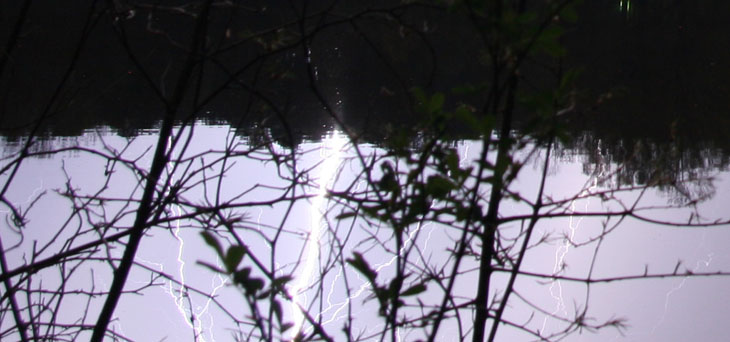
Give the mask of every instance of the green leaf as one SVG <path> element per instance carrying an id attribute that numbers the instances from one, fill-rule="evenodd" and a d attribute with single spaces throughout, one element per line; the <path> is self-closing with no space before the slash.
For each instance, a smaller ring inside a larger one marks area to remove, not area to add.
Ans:
<path id="1" fill-rule="evenodd" d="M 403 277 L 396 277 L 390 282 L 387 293 L 389 298 L 395 298 L 399 293 L 402 286 L 403 281 Z"/>
<path id="2" fill-rule="evenodd" d="M 337 220 L 341 220 L 346 219 L 357 216 L 357 213 L 355 212 L 344 212 L 342 213 L 341 213 L 334 218 Z"/>
<path id="3" fill-rule="evenodd" d="M 561 79 L 559 88 L 560 92 L 565 93 L 570 89 L 576 81 L 582 72 L 582 68 L 574 68 L 567 70 Z"/>
<path id="4" fill-rule="evenodd" d="M 243 284 L 244 287 L 247 295 L 253 296 L 255 295 L 257 291 L 261 290 L 264 286 L 264 281 L 259 278 L 249 278 L 248 281 Z"/>
<path id="5" fill-rule="evenodd" d="M 293 276 L 285 275 L 274 279 L 271 283 L 271 288 L 274 290 L 278 292 L 282 290 L 286 284 L 292 280 L 293 280 Z"/>
<path id="6" fill-rule="evenodd" d="M 546 28 L 538 38 L 536 44 L 540 49 L 549 55 L 555 57 L 559 57 L 563 56 L 567 53 L 563 46 L 559 42 L 559 38 L 563 33 L 563 29 L 559 26 L 554 25 Z"/>
<path id="7" fill-rule="evenodd" d="M 567 6 L 567 7 L 563 9 L 560 13 L 560 18 L 564 20 L 569 23 L 573 23 L 577 22 L 578 18 L 578 14 L 576 10 L 575 6 Z"/>
<path id="8" fill-rule="evenodd" d="M 225 271 L 214 265 L 201 261 L 197 261 L 197 265 L 198 264 L 207 268 L 211 270 L 216 273 L 223 274 L 228 274 Z"/>
<path id="9" fill-rule="evenodd" d="M 384 316 L 387 310 L 387 305 L 389 296 L 388 292 L 385 288 L 373 285 L 373 291 L 378 301 L 380 307 L 379 312 L 380 316 Z"/>
<path id="10" fill-rule="evenodd" d="M 346 259 L 347 263 L 354 267 L 358 271 L 366 277 L 371 283 L 375 284 L 375 280 L 377 276 L 377 272 L 372 270 L 367 262 L 360 253 L 354 251 L 354 258 Z"/>
<path id="11" fill-rule="evenodd" d="M 220 244 L 216 238 L 211 232 L 207 231 L 202 231 L 201 234 L 207 244 L 215 249 L 217 253 L 220 257 L 223 257 L 223 250 Z"/>
<path id="12" fill-rule="evenodd" d="M 238 285 L 245 286 L 244 284 L 248 282 L 250 275 L 251 269 L 250 267 L 246 267 L 242 269 L 233 273 L 233 277 L 234 283 Z"/>
<path id="13" fill-rule="evenodd" d="M 443 107 L 445 101 L 445 97 L 443 93 L 435 93 L 430 99 L 428 103 L 427 110 L 430 113 L 435 113 L 440 111 L 444 108 Z"/>
<path id="14" fill-rule="evenodd" d="M 231 246 L 228 250 L 224 259 L 224 263 L 229 272 L 234 272 L 238 267 L 243 258 L 247 251 L 244 246 Z"/>
<path id="15" fill-rule="evenodd" d="M 281 325 L 281 329 L 280 329 L 283 334 L 285 332 L 294 326 L 294 324 L 290 322 L 289 322 Z"/>
<path id="16" fill-rule="evenodd" d="M 450 149 L 446 154 L 445 158 L 444 158 L 449 171 L 453 174 L 458 174 L 461 170 L 459 166 L 459 157 L 455 149 Z"/>
<path id="17" fill-rule="evenodd" d="M 412 296 L 417 295 L 426 291 L 427 289 L 426 285 L 424 284 L 417 284 L 407 289 L 401 293 L 401 296 Z"/>
<path id="18" fill-rule="evenodd" d="M 459 86 L 452 88 L 452 92 L 455 94 L 465 94 L 469 95 L 477 93 L 482 90 L 478 87 L 470 84 L 466 84 L 466 85 Z"/>
<path id="19" fill-rule="evenodd" d="M 429 176 L 426 184 L 426 189 L 427 193 L 435 198 L 440 199 L 445 198 L 448 194 L 451 191 L 455 188 L 454 184 L 449 180 L 439 175 L 433 175 Z"/>
<path id="20" fill-rule="evenodd" d="M 404 224 L 409 224 L 416 221 L 418 216 L 426 214 L 429 212 L 429 204 L 423 194 L 418 194 L 413 198 L 411 203 L 407 206 L 407 216 L 404 220 Z"/>
<path id="21" fill-rule="evenodd" d="M 537 20 L 538 16 L 537 12 L 532 11 L 528 11 L 523 13 L 522 13 L 517 16 L 516 21 L 521 25 L 527 25 L 533 23 Z"/>
<path id="22" fill-rule="evenodd" d="M 256 295 L 256 299 L 260 300 L 264 299 L 269 298 L 272 292 L 270 289 L 267 290 L 259 292 L 257 296 Z"/>
<path id="23" fill-rule="evenodd" d="M 469 209 L 468 209 L 460 203 L 459 202 L 455 208 L 455 212 L 454 214 L 456 221 L 465 221 L 469 215 Z"/>
<path id="24" fill-rule="evenodd" d="M 282 323 L 282 310 L 280 302 L 276 300 L 272 301 L 272 309 L 276 317 L 279 324 L 281 325 Z"/>
<path id="25" fill-rule="evenodd" d="M 469 127 L 476 129 L 480 128 L 480 123 L 476 116 L 473 112 L 468 106 L 464 105 L 459 105 L 456 109 L 454 113 L 454 117 L 459 120 L 465 123 Z"/>
<path id="26" fill-rule="evenodd" d="M 426 95 L 424 91 L 419 87 L 413 87 L 412 89 L 411 87 L 411 92 L 416 101 L 422 103 L 426 103 Z"/>
<path id="27" fill-rule="evenodd" d="M 396 195 L 400 193 L 400 186 L 397 179 L 395 171 L 391 163 L 386 161 L 386 162 L 381 163 L 380 167 L 383 172 L 382 176 L 378 183 L 379 188 L 384 191 L 396 193 Z"/>
<path id="28" fill-rule="evenodd" d="M 383 208 L 380 206 L 363 206 L 362 209 L 364 214 L 372 218 L 375 218 L 380 219 L 379 210 Z"/>
<path id="29" fill-rule="evenodd" d="M 234 282 L 244 288 L 246 295 L 251 296 L 255 296 L 256 292 L 260 290 L 264 287 L 264 281 L 258 278 L 250 277 L 251 271 L 251 267 L 246 267 L 242 269 L 233 273 Z"/>

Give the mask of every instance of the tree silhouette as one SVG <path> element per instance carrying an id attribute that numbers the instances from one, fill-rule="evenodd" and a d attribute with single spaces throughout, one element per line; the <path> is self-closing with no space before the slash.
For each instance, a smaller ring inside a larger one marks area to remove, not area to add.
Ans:
<path id="1" fill-rule="evenodd" d="M 70 20 L 54 17 L 54 4 L 25 2 L 5 5 L 14 15 L 0 61 L 3 130 L 13 130 L 18 143 L 2 158 L 0 200 L 7 218 L 0 237 L 1 339 L 34 340 L 130 340 L 112 324 L 121 302 L 164 286 L 188 318 L 191 338 L 205 341 L 207 332 L 192 303 L 197 297 L 216 307 L 238 340 L 407 340 L 439 341 L 455 330 L 457 340 L 496 341 L 502 328 L 519 331 L 532 339 L 553 341 L 583 330 L 626 327 L 623 319 L 592 320 L 589 304 L 593 284 L 653 278 L 727 276 L 727 272 L 697 273 L 679 264 L 672 270 L 607 277 L 594 276 L 602 241 L 628 219 L 670 226 L 699 227 L 727 225 L 728 219 L 706 220 L 696 204 L 713 195 L 711 175 L 670 168 L 672 154 L 642 155 L 640 148 L 617 163 L 604 160 L 597 146 L 592 160 L 591 180 L 573 193 L 556 198 L 548 189 L 556 153 L 573 142 L 566 126 L 581 114 L 574 72 L 563 67 L 562 32 L 576 17 L 576 0 L 533 2 L 522 0 L 366 2 L 328 1 L 245 2 L 241 1 L 91 1 L 69 5 Z M 195 267 L 221 282 L 210 290 L 197 287 L 193 281 L 142 259 L 139 246 L 166 234 L 180 242 L 191 232 L 208 247 Z M 565 274 L 564 263 L 550 273 L 524 269 L 528 254 L 556 241 L 589 251 L 589 265 L 582 277 Z M 530 300 L 519 283 L 521 279 L 581 283 L 586 298 L 569 313 L 556 312 Z M 84 171 L 65 161 L 56 169 L 43 171 L 61 178 L 63 186 L 19 202 L 11 192 L 39 158 L 63 157 L 71 153 L 84 156 Z M 119 140 L 97 131 L 94 144 L 49 145 L 42 137 L 64 127 L 68 112 L 82 123 L 105 113 Z M 598 231 L 587 239 L 541 234 L 541 223 L 573 218 L 601 218 Z M 232 128 L 212 147 L 201 147 L 202 121 L 213 111 Z M 561 327 L 553 332 L 508 316 L 514 303 Z M 674 191 L 675 202 L 657 205 L 646 200 L 646 193 L 655 188 Z M 322 149 L 308 150 L 306 142 L 324 126 L 335 129 Z M 62 46 L 50 67 L 34 59 L 46 43 Z M 662 209 L 692 209 L 689 221 L 676 222 L 661 218 Z M 42 210 L 46 198 L 63 199 L 68 211 L 50 216 Z M 153 140 L 140 137 L 130 122 L 157 123 Z M 533 167 L 536 186 L 525 193 L 518 184 Z M 575 204 L 590 199 L 602 204 L 598 209 L 577 210 Z M 227 283 L 239 290 L 234 299 L 217 291 Z M 45 21 L 39 32 L 58 39 L 41 40 L 31 28 Z M 466 138 L 473 149 L 467 156 L 457 147 Z M 303 207 L 313 211 L 311 222 L 301 222 Z M 70 29 L 57 37 L 52 29 L 67 24 Z M 336 308 L 329 300 L 335 295 L 344 299 Z M 254 175 L 254 165 L 268 172 Z M 265 220 L 252 215 L 267 210 Z M 46 229 L 38 236 L 36 222 Z"/>

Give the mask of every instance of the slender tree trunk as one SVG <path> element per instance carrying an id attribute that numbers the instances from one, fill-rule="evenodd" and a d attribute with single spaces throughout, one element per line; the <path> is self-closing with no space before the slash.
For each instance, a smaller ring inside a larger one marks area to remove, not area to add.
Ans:
<path id="1" fill-rule="evenodd" d="M 167 104 L 165 115 L 160 132 L 150 172 L 147 177 L 142 199 L 123 255 L 119 265 L 115 272 L 110 290 L 93 331 L 91 342 L 101 342 L 106 332 L 113 313 L 122 293 L 137 251 L 153 209 L 153 196 L 163 171 L 168 161 L 168 141 L 172 134 L 172 129 L 176 115 L 188 87 L 191 76 L 199 58 L 196 52 L 202 52 L 205 40 L 208 13 L 212 0 L 207 0 L 204 5 L 199 15 L 187 58 L 171 99 Z"/>

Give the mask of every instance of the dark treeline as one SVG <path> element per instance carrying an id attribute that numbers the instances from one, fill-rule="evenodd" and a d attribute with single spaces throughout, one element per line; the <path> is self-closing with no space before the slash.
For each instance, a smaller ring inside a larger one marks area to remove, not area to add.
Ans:
<path id="1" fill-rule="evenodd" d="M 616 13 L 619 1 L 592 1 L 584 4 L 580 22 L 566 37 L 566 43 L 569 47 L 568 64 L 583 66 L 582 81 L 579 89 L 585 91 L 589 99 L 607 99 L 600 94 L 613 94 L 613 100 L 602 102 L 593 115 L 585 115 L 588 122 L 584 127 L 605 140 L 628 140 L 651 137 L 654 142 L 665 143 L 682 138 L 689 141 L 699 141 L 725 149 L 729 147 L 723 137 L 730 122 L 728 111 L 730 100 L 727 95 L 730 89 L 725 80 L 730 70 L 726 61 L 730 56 L 730 37 L 718 33 L 728 31 L 728 22 L 721 17 L 730 9 L 730 3 L 719 1 L 631 1 L 631 13 Z"/>
<path id="2" fill-rule="evenodd" d="M 554 82 L 557 74 L 575 67 L 581 70 L 576 93 L 577 108 L 569 119 L 569 134 L 577 138 L 570 147 L 589 153 L 599 142 L 614 160 L 624 160 L 635 154 L 632 147 L 657 145 L 659 151 L 670 150 L 669 144 L 700 159 L 687 165 L 700 164 L 709 149 L 717 160 L 725 160 L 730 147 L 723 134 L 730 123 L 728 89 L 730 37 L 716 33 L 730 31 L 726 18 L 730 5 L 723 1 L 630 1 L 584 1 L 576 23 L 569 26 L 564 35 L 565 52 L 531 61 L 523 74 L 525 91 L 530 92 L 530 83 Z M 114 1 L 114 15 L 101 15 L 109 9 L 101 3 L 91 10 L 92 1 L 77 1 L 60 6 L 50 1 L 34 1 L 0 80 L 0 129 L 11 140 L 26 133 L 45 111 L 44 136 L 73 136 L 98 126 L 108 126 L 123 136 L 154 128 L 164 111 L 134 63 L 142 65 L 161 91 L 173 91 L 164 87 L 181 64 L 194 13 L 187 1 L 140 2 Z M 412 86 L 445 93 L 452 104 L 463 102 L 478 106 L 481 101 L 451 90 L 465 85 L 478 86 L 485 76 L 484 50 L 459 13 L 448 13 L 431 6 L 398 5 L 391 2 L 333 2 L 322 1 L 309 4 L 307 24 L 319 28 L 308 42 L 314 72 L 339 118 L 374 143 L 383 137 L 388 126 L 407 126 L 416 121 L 409 93 Z M 266 127 L 283 136 L 282 115 L 297 139 L 316 139 L 335 124 L 322 113 L 321 104 L 306 83 L 306 51 L 298 41 L 297 10 L 284 1 L 264 1 L 240 6 L 214 8 L 209 35 L 210 62 L 203 74 L 209 86 L 199 96 L 215 95 L 198 118 L 230 124 L 244 134 L 255 136 L 257 128 Z M 89 11 L 98 11 L 70 77 L 50 109 L 45 107 L 72 61 Z M 21 1 L 0 3 L 1 42 L 4 47 L 20 12 Z M 124 21 L 138 61 L 130 60 L 111 21 Z M 247 91 L 259 92 L 281 105 L 282 111 L 275 116 L 268 105 L 247 95 Z M 454 127 L 454 139 L 471 138 L 469 129 Z M 401 22 L 389 21 L 388 16 L 397 16 Z M 236 80 L 231 83 L 231 73 L 236 72 Z"/>

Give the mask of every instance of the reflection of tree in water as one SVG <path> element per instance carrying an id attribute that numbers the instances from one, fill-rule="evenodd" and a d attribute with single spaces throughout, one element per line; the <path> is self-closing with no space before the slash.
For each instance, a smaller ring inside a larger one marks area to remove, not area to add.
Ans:
<path id="1" fill-rule="evenodd" d="M 632 2 L 631 0 L 619 0 L 619 11 L 627 16 L 627 17 L 630 16 L 633 11 Z"/>
<path id="2" fill-rule="evenodd" d="M 705 183 L 711 172 L 727 168 L 729 146 L 726 137 L 727 117 L 727 64 L 720 62 L 728 59 L 729 38 L 712 32 L 727 32 L 726 14 L 730 8 L 728 1 L 622 0 L 583 2 L 581 15 L 597 19 L 580 21 L 566 37 L 566 44 L 572 48 L 567 58 L 572 64 L 585 68 L 578 86 L 583 96 L 594 108 L 578 121 L 572 132 L 591 131 L 590 136 L 586 133 L 572 133 L 580 136 L 570 148 L 587 156 L 588 172 L 598 163 L 626 163 L 613 175 L 620 184 L 658 184 L 681 200 L 689 194 L 712 194 L 713 190 Z M 691 188 L 676 186 L 681 180 L 690 180 Z M 602 157 L 597 156 L 600 147 Z"/>
<path id="3" fill-rule="evenodd" d="M 612 187 L 621 186 L 656 186 L 670 196 L 671 203 L 686 204 L 692 201 L 701 201 L 709 199 L 715 194 L 716 190 L 713 184 L 713 176 L 716 172 L 728 169 L 729 157 L 727 151 L 715 147 L 710 143 L 700 143 L 693 145 L 670 142 L 657 143 L 648 139 L 640 139 L 612 141 L 604 140 L 585 132 L 583 135 L 564 147 L 568 154 L 583 156 L 583 170 L 585 174 L 602 175 L 606 177 L 599 177 L 599 185 Z"/>

